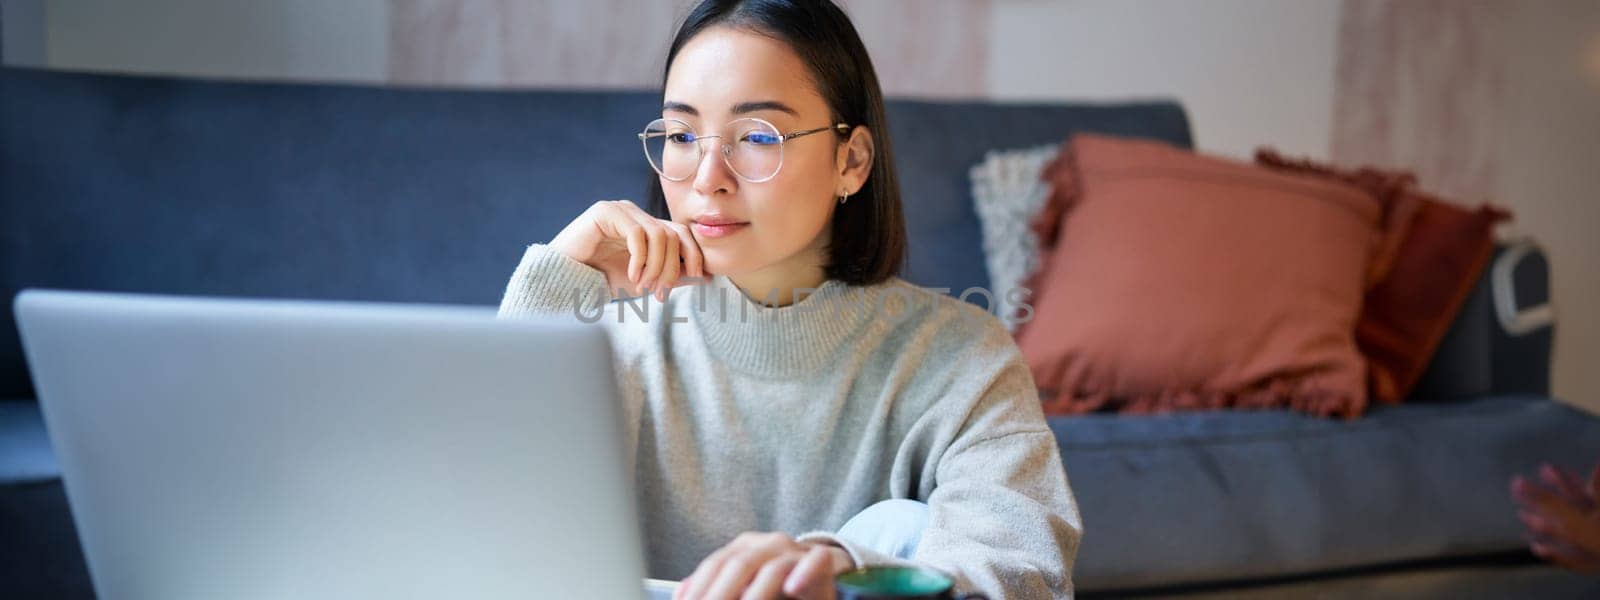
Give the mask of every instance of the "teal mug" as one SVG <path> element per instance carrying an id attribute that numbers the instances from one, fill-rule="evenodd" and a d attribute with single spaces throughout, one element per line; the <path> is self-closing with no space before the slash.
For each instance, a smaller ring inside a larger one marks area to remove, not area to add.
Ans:
<path id="1" fill-rule="evenodd" d="M 910 567 L 868 567 L 845 572 L 835 577 L 835 592 L 838 600 L 988 600 L 983 594 L 970 594 L 957 598 L 952 593 L 954 583 L 950 578 L 933 570 Z"/>

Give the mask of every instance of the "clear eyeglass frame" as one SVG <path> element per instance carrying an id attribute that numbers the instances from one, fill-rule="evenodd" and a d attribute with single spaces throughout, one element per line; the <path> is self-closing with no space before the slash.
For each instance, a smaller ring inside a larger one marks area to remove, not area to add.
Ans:
<path id="1" fill-rule="evenodd" d="M 725 135 L 700 135 L 687 123 L 679 119 L 659 118 L 648 123 L 642 132 L 637 134 L 648 163 L 662 177 L 670 181 L 679 182 L 689 179 L 704 159 L 704 148 L 703 141 L 717 139 L 724 164 L 739 178 L 749 183 L 762 183 L 775 178 L 782 168 L 784 143 L 797 138 L 829 130 L 847 133 L 852 129 L 844 123 L 781 134 L 777 127 L 765 120 L 753 117 L 744 117 L 731 121 L 723 127 L 723 131 L 738 131 L 740 126 L 760 128 L 759 132 L 771 134 L 774 141 L 766 143 L 750 140 L 750 131 L 746 131 L 734 144 L 724 143 Z M 686 143 L 694 145 L 693 161 L 684 162 L 695 166 L 680 177 L 668 176 L 667 169 L 657 161 L 664 160 L 653 155 L 651 144 L 659 139 L 664 144 L 672 142 L 663 139 L 686 132 L 693 138 Z M 735 152 L 745 156 L 755 152 L 776 153 L 761 155 L 766 159 L 776 161 L 770 174 L 757 173 L 753 175 L 743 172 L 735 163 Z"/>

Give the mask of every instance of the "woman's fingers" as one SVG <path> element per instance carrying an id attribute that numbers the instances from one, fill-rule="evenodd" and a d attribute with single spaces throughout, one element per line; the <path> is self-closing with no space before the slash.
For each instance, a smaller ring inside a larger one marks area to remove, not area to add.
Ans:
<path id="1" fill-rule="evenodd" d="M 698 588 L 690 598 L 725 599 L 738 598 L 750 584 L 760 569 L 770 562 L 790 553 L 799 554 L 797 544 L 785 534 L 774 532 L 745 532 L 738 536 L 721 551 L 714 576 L 707 577 L 705 588 Z M 699 577 L 703 574 L 697 569 L 695 576 Z"/>
<path id="2" fill-rule="evenodd" d="M 640 291 L 658 292 L 663 286 L 663 276 L 669 262 L 675 262 L 676 258 L 668 245 L 675 241 L 676 235 L 662 225 L 662 221 L 654 218 L 630 202 L 621 207 L 628 218 L 634 221 L 645 234 L 647 242 L 643 266 L 640 277 Z"/>
<path id="3" fill-rule="evenodd" d="M 629 282 L 635 286 L 632 292 L 637 292 L 643 280 L 644 272 L 648 255 L 648 237 L 643 228 L 635 224 L 625 226 L 626 242 L 630 253 L 629 264 Z"/>
<path id="4" fill-rule="evenodd" d="M 681 273 L 680 254 L 680 241 L 675 232 L 664 224 L 660 224 L 667 247 L 663 256 L 663 266 L 661 275 L 654 295 L 658 301 L 665 301 L 669 292 L 676 284 Z"/>
<path id="5" fill-rule="evenodd" d="M 832 546 L 797 543 L 786 534 L 779 532 L 764 533 L 746 532 L 705 558 L 690 575 L 682 580 L 674 594 L 674 600 L 796 598 L 808 600 L 833 600 L 832 575 L 849 568 L 853 563 L 843 550 Z"/>
<path id="6" fill-rule="evenodd" d="M 705 592 L 705 599 L 728 599 L 737 598 L 754 577 L 758 569 L 767 562 L 768 555 L 752 549 L 748 549 L 732 555 L 722 563 L 714 579 Z"/>
<path id="7" fill-rule="evenodd" d="M 628 251 L 628 260 L 627 279 L 632 286 L 629 293 L 639 293 L 646 283 L 649 275 L 650 243 L 650 232 L 646 222 L 638 218 L 639 209 L 627 199 L 605 202 L 606 209 L 600 216 L 606 234 L 624 240 Z"/>
<path id="8" fill-rule="evenodd" d="M 703 559 L 693 572 L 680 583 L 679 590 L 683 592 L 682 598 L 692 600 L 702 598 L 719 572 L 723 563 L 732 552 L 725 547 L 714 552 Z"/>
<path id="9" fill-rule="evenodd" d="M 673 591 L 672 600 L 684 600 L 689 598 L 688 593 L 693 583 L 694 577 L 691 575 L 681 580 Z"/>
<path id="10" fill-rule="evenodd" d="M 705 277 L 703 255 L 691 232 L 684 225 L 665 220 L 657 219 L 639 210 L 633 217 L 648 236 L 648 254 L 641 278 L 648 289 L 657 300 L 664 301 L 684 277 Z"/>
<path id="11" fill-rule="evenodd" d="M 663 302 L 684 276 L 705 277 L 704 259 L 697 241 L 685 225 L 654 217 L 628 200 L 598 201 L 551 240 L 550 245 L 573 258 L 605 272 L 608 284 L 614 284 L 629 294 L 641 295 L 647 291 Z"/>
<path id="12" fill-rule="evenodd" d="M 684 264 L 684 272 L 693 277 L 702 278 L 706 277 L 704 269 L 704 260 L 702 252 L 688 227 L 682 224 L 669 222 L 668 226 L 676 233 L 680 241 L 680 251 Z"/>
<path id="13" fill-rule="evenodd" d="M 654 290 L 659 281 L 660 276 L 665 263 L 664 257 L 665 253 L 666 237 L 661 228 L 652 224 L 640 224 L 645 231 L 648 239 L 648 255 L 646 259 L 642 281 L 644 290 Z"/>
<path id="14" fill-rule="evenodd" d="M 625 241 L 629 256 L 627 271 L 627 279 L 630 284 L 638 284 L 646 262 L 648 247 L 648 237 L 639 223 L 628 214 L 622 205 L 627 201 L 619 201 L 605 204 L 605 210 L 596 216 L 603 234 Z"/>
<path id="15" fill-rule="evenodd" d="M 783 584 L 784 595 L 796 598 L 815 598 L 820 588 L 824 588 L 831 583 L 833 576 L 833 561 L 826 546 L 818 545 L 811 547 L 794 568 L 790 571 Z"/>
<path id="16" fill-rule="evenodd" d="M 766 600 L 780 597 L 780 592 L 786 577 L 801 559 L 799 554 L 784 554 L 770 560 L 760 567 L 740 598 L 742 600 Z"/>
<path id="17" fill-rule="evenodd" d="M 706 277 L 703 255 L 691 231 L 683 224 L 656 218 L 628 200 L 609 202 L 608 219 L 617 222 L 616 228 L 639 232 L 628 237 L 629 265 L 629 281 L 640 285 L 633 292 L 640 293 L 647 289 L 659 300 L 663 302 L 682 277 Z"/>

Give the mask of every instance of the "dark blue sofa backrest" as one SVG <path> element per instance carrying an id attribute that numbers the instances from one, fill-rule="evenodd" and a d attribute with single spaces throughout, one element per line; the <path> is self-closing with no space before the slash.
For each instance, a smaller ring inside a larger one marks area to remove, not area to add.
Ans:
<path id="1" fill-rule="evenodd" d="M 660 110 L 657 92 L 477 91 L 223 82 L 0 69 L 0 299 L 30 287 L 238 296 L 495 304 L 525 245 L 546 240 L 595 200 L 627 198 L 643 203 L 653 178 L 633 135 Z M 907 281 L 958 290 L 987 284 L 978 224 L 970 199 L 967 171 L 990 150 L 1052 144 L 1082 130 L 1162 139 L 1188 148 L 1191 144 L 1186 116 L 1175 103 L 1095 105 L 892 101 L 887 110 L 912 243 Z M 0 320 L 0 398 L 32 396 L 10 314 Z"/>

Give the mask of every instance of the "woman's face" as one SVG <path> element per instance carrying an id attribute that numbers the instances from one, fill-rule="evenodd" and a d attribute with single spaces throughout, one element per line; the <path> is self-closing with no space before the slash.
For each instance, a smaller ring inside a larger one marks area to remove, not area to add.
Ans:
<path id="1" fill-rule="evenodd" d="M 750 116 L 770 122 L 782 134 L 832 125 L 829 110 L 798 56 L 783 41 L 719 25 L 701 32 L 682 47 L 672 63 L 664 92 L 663 118 L 685 121 L 699 136 L 729 136 L 702 142 L 703 154 L 694 175 L 681 181 L 659 179 L 674 221 L 690 226 L 703 252 L 707 272 L 732 276 L 766 271 L 781 276 L 824 266 L 829 228 L 838 193 L 852 190 L 835 161 L 844 159 L 843 146 L 834 132 L 824 131 L 782 142 L 782 165 L 775 177 L 757 184 L 739 178 L 722 159 L 719 142 L 734 143 L 732 131 L 724 131 L 729 121 Z M 737 224 L 712 227 L 713 223 L 731 221 Z"/>

